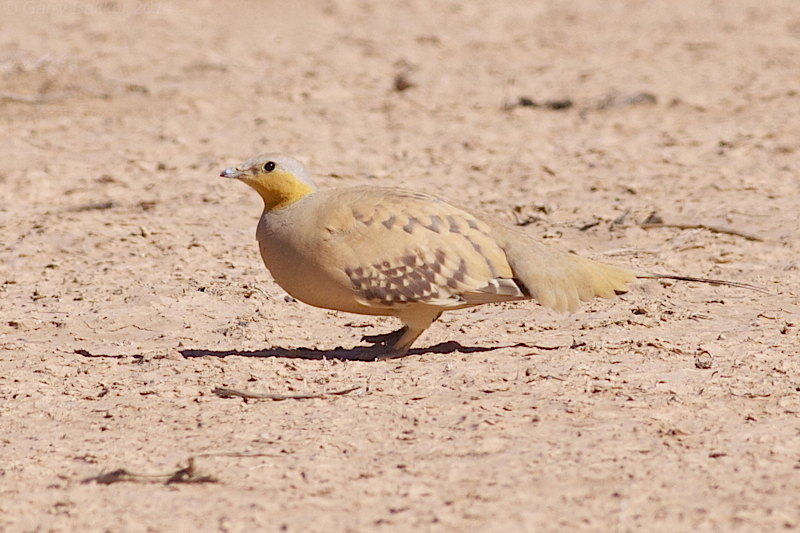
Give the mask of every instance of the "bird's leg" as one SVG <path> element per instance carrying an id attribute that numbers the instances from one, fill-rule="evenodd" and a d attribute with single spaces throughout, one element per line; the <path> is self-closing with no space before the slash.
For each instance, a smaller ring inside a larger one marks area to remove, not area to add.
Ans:
<path id="1" fill-rule="evenodd" d="M 399 338 L 391 347 L 391 349 L 377 356 L 378 359 L 389 359 L 402 357 L 406 354 L 415 340 L 441 315 L 441 311 L 437 308 L 429 308 L 427 306 L 410 308 L 398 316 L 406 326 L 397 332 L 393 332 L 391 335 L 402 333 Z"/>

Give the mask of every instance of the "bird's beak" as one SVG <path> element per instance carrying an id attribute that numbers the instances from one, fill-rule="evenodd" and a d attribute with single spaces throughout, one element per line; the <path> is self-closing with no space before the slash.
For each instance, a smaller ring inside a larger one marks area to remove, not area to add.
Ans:
<path id="1" fill-rule="evenodd" d="M 224 178 L 235 179 L 239 179 L 243 176 L 242 172 L 233 167 L 228 168 L 221 172 L 220 176 Z"/>

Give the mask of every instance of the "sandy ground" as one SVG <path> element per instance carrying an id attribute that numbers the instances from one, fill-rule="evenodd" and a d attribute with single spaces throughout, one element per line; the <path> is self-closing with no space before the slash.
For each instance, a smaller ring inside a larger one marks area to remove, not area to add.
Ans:
<path id="1" fill-rule="evenodd" d="M 6 0 L 0 8 L 0 500 L 0 532 L 347 531 L 771 531 L 800 529 L 800 221 L 800 5 L 795 1 L 507 1 L 343 0 L 280 2 Z M 319 310 L 289 300 L 262 265 L 253 238 L 261 200 L 244 184 L 219 179 L 218 172 L 264 150 L 291 153 L 303 161 L 323 188 L 364 184 L 412 186 L 485 211 L 549 242 L 619 265 L 756 284 L 767 293 L 686 283 L 643 282 L 615 301 L 594 301 L 572 316 L 552 313 L 532 303 L 491 306 L 444 315 L 401 361 L 355 362 L 362 336 L 396 328 L 394 321 Z M 346 395 L 287 401 L 225 399 L 211 393 L 216 386 L 281 394 L 316 393 L 359 387 Z M 652 212 L 676 227 L 642 228 Z M 194 470 L 165 482 L 193 459 Z M 122 469 L 130 474 L 81 481 Z"/>

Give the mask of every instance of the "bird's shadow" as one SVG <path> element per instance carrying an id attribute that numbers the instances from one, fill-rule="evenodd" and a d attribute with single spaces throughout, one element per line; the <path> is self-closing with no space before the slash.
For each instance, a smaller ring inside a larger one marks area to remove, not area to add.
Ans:
<path id="1" fill-rule="evenodd" d="M 376 361 L 385 351 L 379 347 L 371 346 L 367 347 L 359 346 L 348 349 L 340 347 L 330 350 L 321 350 L 314 348 L 296 348 L 290 349 L 277 347 L 261 350 L 246 351 L 232 350 L 219 351 L 198 349 L 191 349 L 179 350 L 185 358 L 210 357 L 216 357 L 223 358 L 229 356 L 256 357 L 273 357 L 310 360 L 335 359 L 345 361 Z M 409 350 L 407 354 L 399 359 L 412 355 L 420 355 L 428 353 L 435 353 L 444 354 L 457 352 L 462 353 L 471 353 L 493 351 L 507 346 L 485 347 L 465 347 L 454 341 L 449 341 L 430 347 Z"/>

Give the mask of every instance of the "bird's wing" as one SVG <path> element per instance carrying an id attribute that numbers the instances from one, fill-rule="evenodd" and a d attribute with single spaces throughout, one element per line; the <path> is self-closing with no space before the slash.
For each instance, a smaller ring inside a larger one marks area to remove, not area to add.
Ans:
<path id="1" fill-rule="evenodd" d="M 312 195 L 317 197 L 318 231 L 322 232 L 320 253 L 325 259 L 324 263 L 338 269 L 357 293 L 362 305 L 383 307 L 411 303 L 420 303 L 451 309 L 492 302 L 530 298 L 516 282 L 505 253 L 492 236 L 492 228 L 478 217 L 429 195 L 398 189 L 364 187 L 328 191 Z"/>

